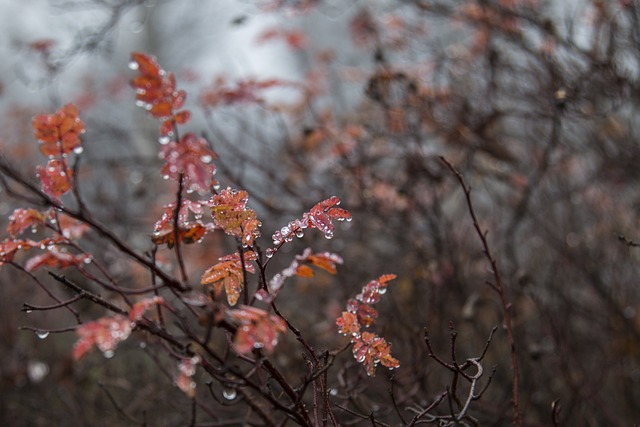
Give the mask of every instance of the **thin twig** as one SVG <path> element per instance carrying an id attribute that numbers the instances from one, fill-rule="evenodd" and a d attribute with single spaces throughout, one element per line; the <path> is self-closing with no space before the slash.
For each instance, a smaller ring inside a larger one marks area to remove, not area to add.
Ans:
<path id="1" fill-rule="evenodd" d="M 499 296 L 502 308 L 507 335 L 510 347 L 513 382 L 512 395 L 513 417 L 514 425 L 521 426 L 522 422 L 519 409 L 519 375 L 517 355 L 510 308 L 510 304 L 507 300 L 505 289 L 497 263 L 491 252 L 485 232 L 481 229 L 471 199 L 471 190 L 460 173 L 447 159 L 441 156 L 441 160 L 457 178 L 464 192 L 467 205 L 474 227 L 483 247 L 484 254 L 491 266 L 495 282 L 495 289 Z"/>

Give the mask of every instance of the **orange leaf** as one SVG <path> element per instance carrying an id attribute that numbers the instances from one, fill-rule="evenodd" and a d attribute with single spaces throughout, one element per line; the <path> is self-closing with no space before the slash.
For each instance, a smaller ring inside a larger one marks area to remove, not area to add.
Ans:
<path id="1" fill-rule="evenodd" d="M 309 266 L 305 265 L 298 265 L 295 272 L 296 275 L 302 277 L 306 278 L 310 278 L 314 276 L 314 272 L 313 271 Z"/>

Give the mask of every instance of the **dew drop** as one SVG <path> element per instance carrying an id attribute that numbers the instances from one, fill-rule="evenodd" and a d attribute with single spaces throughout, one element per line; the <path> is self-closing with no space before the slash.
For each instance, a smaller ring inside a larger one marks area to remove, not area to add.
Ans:
<path id="1" fill-rule="evenodd" d="M 264 347 L 264 344 L 261 342 L 255 342 L 253 345 L 253 346 L 255 349 L 259 349 Z"/>
<path id="2" fill-rule="evenodd" d="M 329 394 L 332 396 L 337 396 L 338 392 L 338 390 L 333 388 L 331 390 L 330 388 Z"/>
<path id="3" fill-rule="evenodd" d="M 170 137 L 166 135 L 164 135 L 160 137 L 159 140 L 158 140 L 161 145 L 165 145 L 169 143 L 170 141 Z"/>
<path id="4" fill-rule="evenodd" d="M 267 248 L 269 249 L 266 249 L 265 254 L 267 258 L 272 258 L 275 252 L 275 250 L 271 248 Z"/>
<path id="5" fill-rule="evenodd" d="M 324 233 L 326 239 L 332 239 L 334 234 L 332 233 L 334 232 L 328 231 L 326 233 L 325 231 L 325 235 Z"/>
<path id="6" fill-rule="evenodd" d="M 129 69 L 134 70 L 138 70 L 139 66 L 140 65 L 136 62 L 138 61 L 131 60 L 128 65 Z"/>
<path id="7" fill-rule="evenodd" d="M 295 233 L 296 237 L 300 238 L 304 237 L 304 230 L 302 228 L 298 228 L 300 229 L 297 229 Z"/>
<path id="8" fill-rule="evenodd" d="M 165 180 L 168 180 L 169 179 L 169 175 L 164 175 L 161 177 Z"/>
<path id="9" fill-rule="evenodd" d="M 204 155 L 200 157 L 200 159 L 202 162 L 207 164 L 211 162 L 212 160 L 212 156 L 210 155 Z"/>
<path id="10" fill-rule="evenodd" d="M 28 314 L 32 312 L 34 310 L 28 309 L 24 311 L 26 312 L 24 313 Z"/>
<path id="11" fill-rule="evenodd" d="M 232 400 L 236 398 L 237 394 L 235 389 L 229 388 L 225 388 L 223 391 L 223 397 L 228 400 Z"/>
<path id="12" fill-rule="evenodd" d="M 385 287 L 380 287 L 378 290 L 378 294 L 382 295 L 386 293 L 387 292 L 387 288 Z"/>
<path id="13" fill-rule="evenodd" d="M 103 351 L 103 356 L 108 359 L 112 358 L 114 356 L 114 352 L 113 350 Z"/>
<path id="14" fill-rule="evenodd" d="M 44 339 L 48 337 L 50 333 L 47 331 L 39 330 L 35 332 L 37 337 L 40 339 Z"/>
<path id="15" fill-rule="evenodd" d="M 73 149 L 73 152 L 77 155 L 81 154 L 83 152 L 83 148 L 82 146 L 78 146 Z"/>
<path id="16" fill-rule="evenodd" d="M 83 262 L 86 264 L 90 264 L 92 262 L 92 258 L 93 257 L 89 256 L 85 258 L 84 257 Z"/>

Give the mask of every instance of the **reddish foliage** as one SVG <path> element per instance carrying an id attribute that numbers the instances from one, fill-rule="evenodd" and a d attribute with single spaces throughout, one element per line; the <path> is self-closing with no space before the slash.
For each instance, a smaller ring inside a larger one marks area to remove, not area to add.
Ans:
<path id="1" fill-rule="evenodd" d="M 399 367 L 399 362 L 390 355 L 391 345 L 374 333 L 366 331 L 361 331 L 362 327 L 367 327 L 373 325 L 378 317 L 378 312 L 370 305 L 379 302 L 381 294 L 386 293 L 386 283 L 396 277 L 394 274 L 381 275 L 377 280 L 373 280 L 363 287 L 361 293 L 357 295 L 355 299 L 350 299 L 347 304 L 347 310 L 336 320 L 336 324 L 339 328 L 339 332 L 350 337 L 351 342 L 354 346 L 353 353 L 356 360 L 364 365 L 366 371 L 369 376 L 374 376 L 376 365 L 380 363 L 384 366 L 391 369 Z"/>
<path id="2" fill-rule="evenodd" d="M 92 258 L 90 255 L 82 254 L 75 255 L 63 251 L 57 246 L 50 246 L 46 252 L 42 254 L 33 257 L 28 260 L 25 265 L 25 269 L 28 271 L 33 271 L 42 267 L 49 267 L 61 269 L 73 266 L 82 265 L 83 263 L 90 262 Z"/>
<path id="3" fill-rule="evenodd" d="M 390 353 L 391 347 L 384 338 L 378 337 L 375 333 L 363 332 L 361 337 L 352 339 L 354 344 L 353 353 L 355 359 L 364 365 L 366 371 L 369 376 L 374 376 L 377 364 L 380 363 L 387 368 L 392 369 L 399 367 L 399 363 L 397 359 L 393 358 Z"/>
<path id="4" fill-rule="evenodd" d="M 35 117 L 32 122 L 36 138 L 41 142 L 40 151 L 46 156 L 51 158 L 68 154 L 75 150 L 78 150 L 81 144 L 80 135 L 85 132 L 84 124 L 79 117 L 79 110 L 72 104 L 67 104 L 55 113 L 50 115 L 42 114 Z"/>
<path id="5" fill-rule="evenodd" d="M 261 104 L 264 100 L 261 93 L 267 89 L 285 85 L 287 83 L 275 79 L 261 80 L 249 79 L 236 82 L 235 86 L 230 85 L 223 77 L 219 77 L 206 89 L 202 93 L 200 97 L 200 104 L 207 108 L 212 108 L 221 105 L 231 105 L 245 103 L 252 103 Z"/>
<path id="6" fill-rule="evenodd" d="M 264 32 L 259 36 L 258 41 L 261 42 L 265 42 L 275 40 L 281 40 L 285 42 L 288 46 L 294 50 L 301 50 L 305 48 L 307 44 L 307 39 L 303 32 L 296 30 L 271 29 Z"/>
<path id="7" fill-rule="evenodd" d="M 302 237 L 306 228 L 316 228 L 322 232 L 328 240 L 333 237 L 334 227 L 332 220 L 344 221 L 343 220 L 351 221 L 351 215 L 347 210 L 335 207 L 341 203 L 338 197 L 334 196 L 330 198 L 320 202 L 313 207 L 309 212 L 304 213 L 301 219 L 296 219 L 288 223 L 288 225 L 275 232 L 272 236 L 273 244 L 277 247 L 286 242 L 292 241 L 295 236 Z"/>
<path id="8" fill-rule="evenodd" d="M 197 137 L 194 133 L 187 133 L 182 138 L 180 142 L 171 142 L 163 146 L 160 153 L 161 157 L 165 162 L 161 172 L 165 176 L 177 181 L 180 176 L 184 176 L 186 188 L 190 191 L 197 191 L 202 192 L 209 191 L 216 184 L 216 180 L 214 179 L 215 167 L 211 161 L 218 156 L 210 149 L 206 139 Z"/>
<path id="9" fill-rule="evenodd" d="M 134 305 L 129 312 L 129 318 L 132 322 L 136 322 L 142 319 L 146 311 L 153 306 L 156 305 L 164 304 L 165 302 L 164 298 L 157 296 L 152 297 L 144 299 L 134 304 Z"/>
<path id="10" fill-rule="evenodd" d="M 177 232 L 178 241 L 187 244 L 200 242 L 207 232 L 207 228 L 200 223 L 196 222 L 184 227 L 180 227 L 178 233 Z M 151 240 L 154 244 L 159 245 L 166 244 L 169 248 L 173 248 L 175 245 L 175 240 L 176 234 L 174 231 L 173 227 L 170 227 L 154 233 Z"/>
<path id="11" fill-rule="evenodd" d="M 37 166 L 37 174 L 41 182 L 41 187 L 44 192 L 53 198 L 56 199 L 69 191 L 72 187 L 72 170 L 68 169 L 64 160 L 53 159 L 48 161 L 47 166 Z"/>
<path id="12" fill-rule="evenodd" d="M 270 315 L 265 311 L 261 309 L 249 306 L 241 305 L 238 309 L 228 311 L 228 316 L 239 325 L 234 338 L 234 348 L 240 353 L 248 353 L 255 349 L 263 349 L 268 353 L 272 352 L 278 341 L 278 334 L 286 332 L 286 323 L 279 317 L 274 315 Z"/>
<path id="13" fill-rule="evenodd" d="M 176 111 L 183 107 L 186 97 L 186 92 L 182 90 L 177 90 L 176 85 L 175 75 L 162 69 L 154 57 L 140 53 L 134 52 L 131 56 L 130 68 L 140 71 L 140 75 L 132 79 L 131 84 L 136 91 L 137 104 L 147 110 L 150 115 L 163 121 L 161 131 L 162 135 L 171 135 L 174 125 L 188 123 L 191 114 L 187 111 Z"/>
<path id="14" fill-rule="evenodd" d="M 19 235 L 29 228 L 35 229 L 35 228 L 43 223 L 45 216 L 36 210 L 31 208 L 29 209 L 18 208 L 9 216 L 9 222 L 6 229 L 10 236 L 14 237 Z"/>
<path id="15" fill-rule="evenodd" d="M 77 361 L 95 346 L 107 357 L 111 357 L 118 344 L 128 338 L 132 331 L 130 318 L 118 314 L 110 317 L 104 317 L 97 320 L 80 325 L 75 331 L 79 338 L 74 345 L 72 355 L 73 359 Z"/>
<path id="16" fill-rule="evenodd" d="M 178 375 L 176 376 L 175 383 L 177 387 L 191 398 L 195 397 L 196 385 L 192 378 L 196 371 L 196 367 L 201 361 L 200 356 L 192 356 L 194 357 L 183 359 L 178 363 Z"/>
<path id="17" fill-rule="evenodd" d="M 227 296 L 227 300 L 230 305 L 235 305 L 244 286 L 242 263 L 238 252 L 218 259 L 220 262 L 211 267 L 201 276 L 201 285 L 212 285 L 216 296 L 219 297 L 224 289 Z M 257 255 L 254 252 L 250 251 L 244 253 L 244 267 L 246 272 L 255 273 L 255 268 L 251 262 L 257 259 Z"/>
<path id="18" fill-rule="evenodd" d="M 216 226 L 222 229 L 228 234 L 237 238 L 244 244 L 249 246 L 253 244 L 254 239 L 260 236 L 259 228 L 262 224 L 257 219 L 255 211 L 246 207 L 248 200 L 248 194 L 244 191 L 238 191 L 228 188 L 213 197 L 211 209 L 213 218 Z"/>

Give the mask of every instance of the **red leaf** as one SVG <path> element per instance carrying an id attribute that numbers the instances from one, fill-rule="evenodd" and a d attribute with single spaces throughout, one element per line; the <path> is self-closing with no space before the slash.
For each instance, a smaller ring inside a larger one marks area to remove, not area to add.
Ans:
<path id="1" fill-rule="evenodd" d="M 215 195 L 212 200 L 212 214 L 215 224 L 222 229 L 228 234 L 241 239 L 242 243 L 248 245 L 252 245 L 255 238 L 260 236 L 259 228 L 261 224 L 257 219 L 255 211 L 246 208 L 248 200 L 248 194 L 244 191 L 238 191 L 228 188 L 221 191 L 219 195 Z"/>
<path id="2" fill-rule="evenodd" d="M 242 264 L 240 260 L 239 255 L 237 253 L 219 258 L 219 263 L 211 267 L 201 276 L 201 285 L 212 285 L 216 296 L 220 296 L 223 288 L 227 296 L 227 300 L 230 305 L 235 305 L 244 286 L 243 281 L 243 277 Z M 245 271 L 251 273 L 255 273 L 255 268 L 251 262 L 258 258 L 254 252 L 249 251 L 244 254 Z"/>
<path id="3" fill-rule="evenodd" d="M 298 265 L 295 271 L 295 274 L 300 277 L 309 278 L 313 277 L 314 276 L 314 272 L 313 271 L 309 266 L 305 265 Z"/>
<path id="4" fill-rule="evenodd" d="M 134 304 L 129 313 L 129 318 L 132 322 L 136 322 L 142 319 L 146 311 L 154 305 L 164 304 L 165 300 L 159 296 L 155 296 L 153 297 L 144 299 Z"/>
<path id="5" fill-rule="evenodd" d="M 194 356 L 187 359 L 182 359 L 178 365 L 178 374 L 175 380 L 175 385 L 191 398 L 195 396 L 196 383 L 191 379 L 196 372 L 196 367 L 200 362 L 201 360 L 199 356 Z"/>
<path id="6" fill-rule="evenodd" d="M 183 124 L 187 123 L 190 119 L 191 115 L 190 111 L 186 110 L 185 110 L 178 112 L 174 117 L 177 124 Z"/>
<path id="7" fill-rule="evenodd" d="M 341 316 L 336 321 L 336 325 L 340 327 L 339 332 L 345 335 L 352 336 L 356 336 L 360 334 L 360 325 L 358 321 L 357 316 L 353 313 L 347 311 L 343 311 Z"/>
<path id="8" fill-rule="evenodd" d="M 60 251 L 56 246 L 54 246 L 45 253 L 33 257 L 26 262 L 25 266 L 25 270 L 32 271 L 45 266 L 60 269 L 72 266 L 82 265 L 84 263 L 91 260 L 91 256 L 86 254 L 75 255 Z"/>
<path id="9" fill-rule="evenodd" d="M 207 140 L 203 138 L 198 138 L 194 133 L 187 133 L 182 138 L 180 142 L 171 142 L 163 146 L 160 154 L 161 158 L 165 160 L 165 164 L 161 171 L 163 175 L 175 180 L 178 180 L 181 174 L 183 174 L 187 188 L 193 191 L 198 191 L 202 192 L 209 191 L 215 182 L 214 175 L 216 169 L 212 162 L 217 156 L 209 147 Z"/>
<path id="10" fill-rule="evenodd" d="M 42 189 L 45 193 L 54 198 L 57 198 L 70 190 L 72 185 L 72 171 L 66 167 L 64 160 L 52 159 L 47 163 L 46 167 L 40 166 L 37 167 L 37 174 L 40 179 Z"/>
<path id="11" fill-rule="evenodd" d="M 81 146 L 80 136 L 85 130 L 84 124 L 79 117 L 79 110 L 72 104 L 67 104 L 55 113 L 51 115 L 42 114 L 35 117 L 32 121 L 36 139 L 40 141 L 40 150 L 46 156 L 50 157 L 66 155 Z"/>
<path id="12" fill-rule="evenodd" d="M 311 264 L 330 273 L 334 275 L 337 274 L 336 264 L 342 264 L 343 262 L 342 258 L 337 255 L 325 252 L 321 253 L 312 254 L 307 257 L 307 261 Z"/>
<path id="13" fill-rule="evenodd" d="M 60 214 L 58 217 L 58 222 L 63 236 L 67 239 L 77 240 L 83 236 L 90 228 L 87 224 L 77 220 L 65 214 Z"/>
<path id="14" fill-rule="evenodd" d="M 28 228 L 33 228 L 40 225 L 44 222 L 45 216 L 36 210 L 34 209 L 24 209 L 18 208 L 9 216 L 9 223 L 6 229 L 9 234 L 14 237 L 22 233 Z"/>
<path id="15" fill-rule="evenodd" d="M 132 64 L 136 64 L 134 67 L 143 75 L 147 76 L 156 77 L 160 76 L 161 69 L 157 62 L 156 58 L 152 56 L 137 52 L 131 52 L 131 58 Z"/>
<path id="16" fill-rule="evenodd" d="M 263 349 L 268 353 L 272 352 L 277 344 L 279 334 L 286 332 L 286 323 L 279 317 L 274 315 L 270 315 L 265 311 L 261 309 L 249 306 L 241 305 L 238 309 L 229 311 L 228 315 L 231 319 L 239 324 L 234 340 L 234 347 L 237 352 L 244 354 L 251 352 L 254 349 Z"/>
<path id="17" fill-rule="evenodd" d="M 127 339 L 131 333 L 131 321 L 125 316 L 117 314 L 111 317 L 104 317 L 92 322 L 85 323 L 76 329 L 76 333 L 79 337 L 73 348 L 72 357 L 77 361 L 95 346 L 104 353 L 105 357 L 110 357 L 119 343 Z"/>
<path id="18" fill-rule="evenodd" d="M 199 223 L 194 223 L 190 224 L 185 224 L 185 227 L 180 227 L 178 234 L 178 240 L 183 243 L 188 244 L 197 242 L 201 240 L 207 232 L 207 228 L 203 225 Z M 154 233 L 151 239 L 154 244 L 158 245 L 167 244 L 168 248 L 172 249 L 175 245 L 175 233 L 173 228 L 171 225 L 170 227 Z"/>

